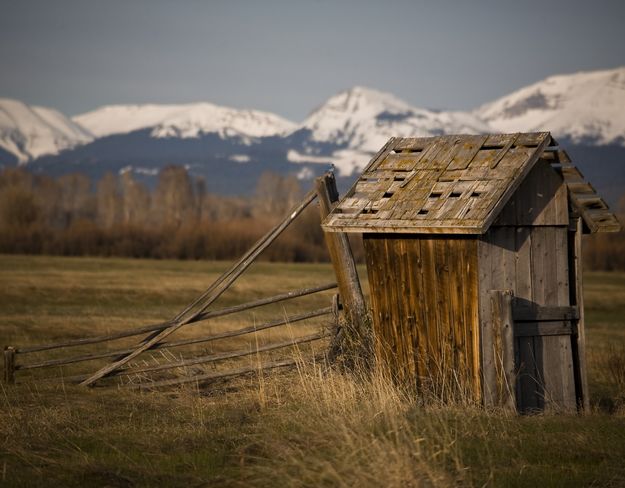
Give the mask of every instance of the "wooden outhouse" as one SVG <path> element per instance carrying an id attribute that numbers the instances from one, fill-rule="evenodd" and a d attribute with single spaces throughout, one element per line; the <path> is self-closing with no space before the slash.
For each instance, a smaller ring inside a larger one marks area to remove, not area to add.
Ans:
<path id="1" fill-rule="evenodd" d="M 495 135 L 466 135 L 423 138 L 391 138 L 368 165 L 358 180 L 322 223 L 326 232 L 362 233 L 371 295 L 376 359 L 388 365 L 396 378 L 433 389 L 437 394 L 450 395 L 461 393 L 490 406 L 507 406 L 521 411 L 582 408 L 587 402 L 584 344 L 584 318 L 581 285 L 581 233 L 620 230 L 618 221 L 548 132 Z"/>

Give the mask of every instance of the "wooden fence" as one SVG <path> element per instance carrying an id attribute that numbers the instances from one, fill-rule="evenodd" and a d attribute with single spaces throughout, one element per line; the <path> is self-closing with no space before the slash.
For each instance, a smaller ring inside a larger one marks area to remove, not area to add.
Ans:
<path id="1" fill-rule="evenodd" d="M 150 350 L 170 350 L 174 348 L 211 342 L 260 332 L 269 329 L 298 323 L 314 318 L 329 317 L 317 333 L 300 336 L 296 336 L 289 340 L 266 344 L 253 348 L 239 349 L 147 366 L 122 367 L 107 375 L 107 378 L 174 369 L 194 365 L 207 364 L 250 355 L 287 348 L 324 339 L 336 332 L 339 302 L 336 298 L 325 307 L 283 317 L 264 323 L 235 328 L 202 336 L 154 343 Z M 63 357 L 29 362 L 27 358 L 41 352 L 68 349 L 72 350 L 94 344 L 109 344 L 117 340 L 148 333 L 152 334 L 160 332 L 167 327 L 167 323 L 160 323 L 113 333 L 53 343 L 24 347 L 6 347 L 4 351 L 5 381 L 10 384 L 14 383 L 19 372 L 44 368 L 51 369 L 64 366 L 110 358 L 122 358 L 135 351 L 137 347 L 123 348 L 113 348 L 103 352 L 69 355 Z M 318 286 L 300 289 L 245 303 L 202 313 L 188 323 L 196 326 L 215 318 L 232 315 L 261 307 L 315 294 L 337 288 L 336 283 L 327 283 Z M 204 379 L 233 376 L 231 371 L 201 378 L 179 378 L 179 383 Z M 92 376 L 86 374 L 58 377 L 69 382 L 81 382 Z M 286 366 L 287 362 L 281 361 L 261 365 L 261 369 Z M 156 382 L 145 382 L 142 386 L 161 386 Z M 171 379 L 167 384 L 176 384 Z"/>
<path id="2" fill-rule="evenodd" d="M 326 216 L 338 199 L 334 177 L 331 173 L 317 179 L 315 186 L 283 220 L 260 239 L 236 262 L 214 281 L 206 291 L 169 321 L 107 334 L 27 347 L 6 346 L 4 352 L 4 375 L 6 383 L 13 384 L 18 373 L 36 369 L 65 367 L 79 363 L 114 358 L 92 374 L 61 375 L 64 381 L 76 382 L 89 387 L 99 381 L 112 378 L 125 379 L 121 384 L 133 388 L 158 387 L 237 376 L 254 371 L 292 366 L 298 361 L 294 357 L 259 361 L 253 365 L 166 379 L 150 377 L 146 375 L 229 361 L 237 358 L 291 348 L 325 339 L 332 335 L 335 339 L 322 355 L 332 360 L 336 356 L 339 333 L 339 300 L 336 294 L 324 307 L 284 316 L 263 323 L 217 331 L 201 336 L 172 340 L 168 337 L 185 326 L 194 326 L 218 318 L 338 288 L 346 313 L 346 323 L 357 328 L 357 323 L 364 323 L 365 306 L 352 255 L 346 237 L 340 234 L 326 235 L 337 282 L 295 290 L 220 309 L 210 309 L 219 298 L 256 259 L 315 199 L 319 197 L 321 217 Z M 184 358 L 161 353 L 179 347 L 211 342 L 251 334 L 256 335 L 265 330 L 325 317 L 331 320 L 318 320 L 315 333 L 303 335 L 294 334 L 289 339 L 260 345 L 257 339 L 254 347 L 228 349 L 219 352 Z M 95 344 L 107 345 L 107 350 L 28 361 L 30 354 L 78 348 Z M 143 340 L 131 347 L 110 347 L 110 342 L 146 334 Z M 160 351 L 165 362 L 145 361 L 144 353 Z"/>

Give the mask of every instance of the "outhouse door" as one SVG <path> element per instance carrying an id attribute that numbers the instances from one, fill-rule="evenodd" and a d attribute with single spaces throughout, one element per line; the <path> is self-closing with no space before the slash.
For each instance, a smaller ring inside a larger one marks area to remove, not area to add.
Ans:
<path id="1" fill-rule="evenodd" d="M 569 228 L 544 227 L 531 229 L 516 250 L 513 257 L 516 264 L 515 280 L 502 290 L 490 290 L 490 322 L 492 326 L 490 355 L 483 349 L 492 362 L 485 361 L 485 365 L 492 364 L 493 375 L 484 375 L 487 388 L 487 403 L 514 406 L 521 412 L 560 410 L 572 411 L 581 406 L 587 406 L 587 394 L 584 359 L 583 305 L 581 296 L 580 249 L 581 221 L 575 220 Z M 524 231 L 515 233 L 520 238 Z"/>

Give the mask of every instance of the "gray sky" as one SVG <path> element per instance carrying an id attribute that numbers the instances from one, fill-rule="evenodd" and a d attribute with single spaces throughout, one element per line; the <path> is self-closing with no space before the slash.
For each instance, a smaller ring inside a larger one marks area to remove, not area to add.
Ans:
<path id="1" fill-rule="evenodd" d="M 279 1 L 41 0 L 0 0 L 0 96 L 20 99 L 28 103 L 54 107 L 71 116 L 110 103 L 164 103 L 206 101 L 235 107 L 263 109 L 299 121 L 331 94 L 358 84 L 390 92 L 419 107 L 469 109 L 552 74 L 625 66 L 625 0 L 450 1 L 368 1 L 292 0 Z"/>

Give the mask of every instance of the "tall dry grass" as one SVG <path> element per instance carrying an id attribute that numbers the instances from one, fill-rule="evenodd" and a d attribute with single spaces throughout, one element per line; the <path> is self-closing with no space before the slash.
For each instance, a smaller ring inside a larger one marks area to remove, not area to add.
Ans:
<path id="1" fill-rule="evenodd" d="M 328 368 L 323 364 L 309 364 L 301 359 L 297 372 L 264 380 L 260 377 L 255 391 L 259 412 L 255 431 L 250 433 L 239 453 L 239 464 L 244 467 L 242 484 L 254 486 L 273 486 L 392 487 L 473 485 L 473 480 L 464 461 L 466 454 L 458 440 L 459 423 L 470 423 L 472 435 L 486 437 L 510 416 L 503 411 L 488 416 L 468 398 L 442 403 L 438 391 L 419 392 L 399 386 L 386 371 L 380 369 L 348 373 Z M 489 450 L 487 446 L 477 454 L 486 469 L 491 466 Z"/>
<path id="2" fill-rule="evenodd" d="M 259 373 L 235 380 L 142 393 L 114 388 L 85 389 L 66 384 L 42 384 L 31 381 L 9 387 L 0 386 L 0 486 L 362 486 L 625 486 L 625 410 L 603 408 L 597 401 L 600 395 L 615 402 L 620 368 L 607 369 L 610 346 L 624 341 L 622 322 L 625 308 L 625 274 L 594 273 L 586 276 L 587 337 L 592 410 L 587 416 L 554 414 L 520 416 L 477 408 L 466 397 L 440 394 L 444 389 L 426 390 L 426 395 L 398 386 L 384 371 L 350 374 L 303 361 L 308 349 L 300 347 L 298 370 Z M 224 263 L 0 256 L 0 334 L 9 344 L 24 345 L 126 328 L 130 321 L 138 326 L 172 314 L 196 295 L 224 269 Z M 331 272 L 330 266 L 258 263 L 225 300 L 226 305 L 289 289 L 326 281 Z M 313 298 L 305 307 L 323 306 L 330 296 Z M 245 320 L 266 320 L 259 313 Z"/>

